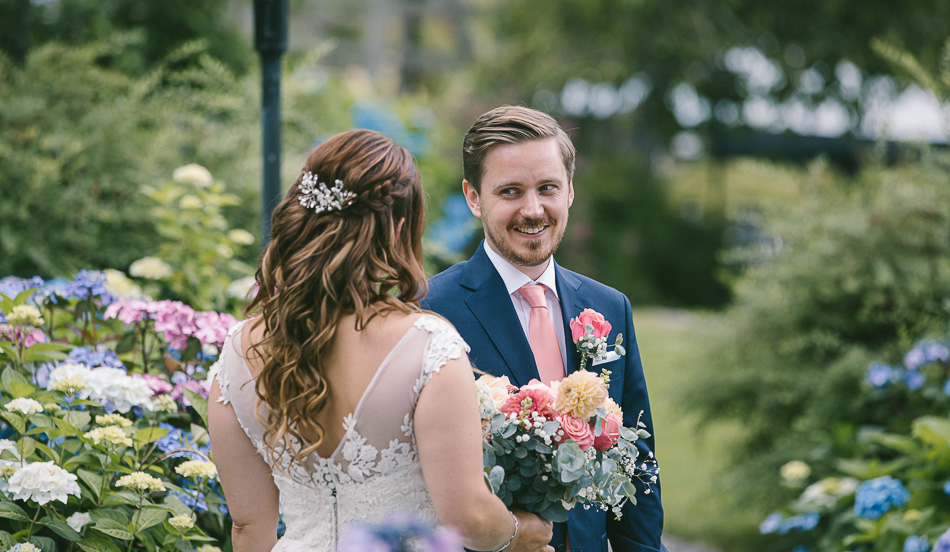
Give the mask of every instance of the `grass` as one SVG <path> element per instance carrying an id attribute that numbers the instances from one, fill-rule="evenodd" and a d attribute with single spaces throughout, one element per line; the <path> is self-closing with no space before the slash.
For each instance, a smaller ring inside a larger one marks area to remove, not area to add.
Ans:
<path id="1" fill-rule="evenodd" d="M 662 499 L 665 511 L 665 533 L 688 539 L 706 542 L 730 551 L 752 548 L 762 513 L 739 510 L 730 504 L 724 486 L 716 484 L 723 479 L 719 472 L 725 467 L 731 440 L 742 428 L 737 425 L 714 424 L 697 429 L 698 415 L 690 410 L 682 393 L 695 367 L 703 361 L 701 342 L 709 337 L 705 329 L 715 321 L 712 317 L 693 312 L 661 309 L 638 309 L 634 314 L 638 342 L 649 390 L 656 435 L 657 458 L 661 467 Z"/>

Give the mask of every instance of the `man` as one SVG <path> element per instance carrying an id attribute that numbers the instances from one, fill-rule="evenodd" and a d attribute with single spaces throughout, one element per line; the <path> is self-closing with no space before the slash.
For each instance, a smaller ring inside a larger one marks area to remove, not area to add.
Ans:
<path id="1" fill-rule="evenodd" d="M 422 305 L 450 319 L 471 347 L 470 359 L 478 369 L 498 376 L 507 375 L 514 385 L 523 385 L 537 377 L 546 384 L 578 369 L 580 360 L 570 336 L 569 321 L 587 307 L 600 312 L 613 327 L 607 341 L 612 344 L 617 333 L 623 333 L 626 355 L 594 367 L 612 371 L 609 394 L 623 409 L 625 426 L 636 427 L 640 412 L 650 434 L 654 433 L 648 397 L 634 332 L 630 302 L 622 293 L 557 265 L 552 258 L 564 234 L 574 194 L 573 182 L 575 150 L 568 136 L 549 115 L 524 107 L 503 106 L 481 115 L 465 136 L 463 147 L 463 191 L 472 214 L 482 219 L 485 238 L 472 258 L 430 278 L 429 292 Z M 555 524 L 553 547 L 574 552 L 607 552 L 609 539 L 613 552 L 643 552 L 660 550 L 663 516 L 658 481 L 646 494 L 642 489 L 637 493 L 638 505 L 626 505 L 621 520 L 597 509 L 573 508 L 568 522 Z M 655 449 L 653 437 L 637 441 L 644 459 Z"/>

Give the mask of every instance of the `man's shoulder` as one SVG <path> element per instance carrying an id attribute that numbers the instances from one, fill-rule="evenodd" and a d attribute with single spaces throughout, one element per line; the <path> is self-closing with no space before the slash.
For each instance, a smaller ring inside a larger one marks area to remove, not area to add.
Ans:
<path id="1" fill-rule="evenodd" d="M 594 295 L 608 298 L 608 300 L 630 303 L 625 294 L 614 288 L 587 276 L 570 270 L 558 265 L 558 268 L 562 271 L 562 275 L 570 284 L 572 279 L 578 285 L 578 289 L 582 289 L 585 294 Z"/>

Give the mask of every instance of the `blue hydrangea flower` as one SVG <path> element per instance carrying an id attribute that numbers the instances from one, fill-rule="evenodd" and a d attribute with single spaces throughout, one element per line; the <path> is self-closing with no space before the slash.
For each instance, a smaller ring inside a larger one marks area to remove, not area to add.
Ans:
<path id="1" fill-rule="evenodd" d="M 926 381 L 925 376 L 920 372 L 916 370 L 906 370 L 903 375 L 903 381 L 906 387 L 911 391 L 916 391 L 923 387 Z"/>
<path id="2" fill-rule="evenodd" d="M 73 281 L 68 285 L 66 290 L 68 297 L 77 299 L 98 298 L 104 306 L 111 304 L 115 299 L 105 287 L 106 277 L 103 272 L 87 270 L 81 270 L 77 274 Z"/>
<path id="3" fill-rule="evenodd" d="M 928 340 L 917 343 L 911 350 L 907 352 L 904 358 L 904 365 L 909 369 L 914 370 L 925 364 L 932 362 L 939 361 L 947 362 L 950 357 L 950 349 L 941 342 L 933 340 Z"/>
<path id="4" fill-rule="evenodd" d="M 807 531 L 815 528 L 820 520 L 820 515 L 816 512 L 796 515 L 782 521 L 779 525 L 776 531 L 779 534 L 786 534 L 793 531 Z"/>
<path id="5" fill-rule="evenodd" d="M 168 434 L 155 442 L 158 449 L 165 453 L 172 453 L 169 457 L 174 458 L 179 457 L 183 457 L 195 460 L 204 460 L 208 455 L 208 445 L 196 446 L 193 441 L 193 436 L 188 432 L 164 422 L 158 426 L 169 430 Z"/>
<path id="6" fill-rule="evenodd" d="M 0 292 L 12 299 L 24 291 L 34 288 L 40 288 L 46 283 L 41 277 L 37 276 L 27 279 L 10 276 L 0 279 Z"/>
<path id="7" fill-rule="evenodd" d="M 948 528 L 937 540 L 933 548 L 933 552 L 950 552 L 950 528 Z"/>
<path id="8" fill-rule="evenodd" d="M 50 280 L 46 281 L 44 285 L 31 296 L 31 300 L 37 303 L 40 303 L 47 299 L 54 304 L 58 304 L 59 298 L 68 298 L 69 294 L 69 286 L 70 282 L 64 278 L 57 277 Z"/>
<path id="9" fill-rule="evenodd" d="M 105 366 L 127 370 L 124 364 L 113 351 L 105 350 L 100 351 L 87 347 L 76 347 L 69 352 L 69 359 L 74 362 L 81 363 L 91 367 Z"/>
<path id="10" fill-rule="evenodd" d="M 911 535 L 905 541 L 903 547 L 903 552 L 928 552 L 930 548 L 930 543 L 926 538 L 921 536 Z"/>
<path id="11" fill-rule="evenodd" d="M 948 396 L 950 396 L 950 379 L 949 379 L 944 383 L 943 390 L 944 394 Z"/>
<path id="12" fill-rule="evenodd" d="M 803 545 L 799 545 L 794 548 L 793 548 L 792 552 L 812 552 L 812 550 L 810 547 Z"/>
<path id="13" fill-rule="evenodd" d="M 760 524 L 759 529 L 761 534 L 770 534 L 776 532 L 782 524 L 783 516 L 780 512 L 774 512 L 765 518 Z"/>
<path id="14" fill-rule="evenodd" d="M 874 520 L 879 519 L 892 506 L 903 507 L 909 499 L 910 493 L 900 481 L 890 476 L 883 476 L 875 479 L 862 482 L 855 493 L 855 502 L 854 509 L 855 517 Z"/>
<path id="15" fill-rule="evenodd" d="M 895 368 L 885 363 L 879 362 L 872 362 L 869 366 L 868 371 L 866 376 L 866 380 L 870 386 L 878 389 L 883 388 L 899 378 L 899 373 Z"/>
<path id="16" fill-rule="evenodd" d="M 950 495 L 950 481 L 948 481 L 944 484 L 943 488 L 944 492 L 948 495 Z"/>

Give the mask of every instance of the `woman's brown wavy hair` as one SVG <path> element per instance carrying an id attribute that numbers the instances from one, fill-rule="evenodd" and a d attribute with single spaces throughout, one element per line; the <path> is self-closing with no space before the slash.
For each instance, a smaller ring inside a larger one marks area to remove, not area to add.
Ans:
<path id="1" fill-rule="evenodd" d="M 331 137 L 311 152 L 302 173 L 311 172 L 330 187 L 338 178 L 357 197 L 343 209 L 318 213 L 301 205 L 298 199 L 302 174 L 273 213 L 270 240 L 260 258 L 256 274 L 258 292 L 247 308 L 247 314 L 261 314 L 256 325 L 264 324 L 263 338 L 251 348 L 263 361 L 263 368 L 257 381 L 258 407 L 262 401 L 267 404 L 266 414 L 256 413 L 265 428 L 264 440 L 275 461 L 281 449 L 292 453 L 298 462 L 317 449 L 326 433 L 315 417 L 326 404 L 330 388 L 324 374 L 323 358 L 334 338 L 341 316 L 355 314 L 356 330 L 362 330 L 374 316 L 390 311 L 415 312 L 428 287 L 422 264 L 421 240 L 424 227 L 425 202 L 418 170 L 410 153 L 379 133 L 368 130 L 352 130 Z"/>

